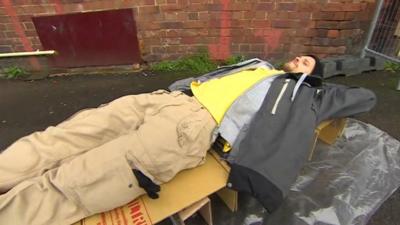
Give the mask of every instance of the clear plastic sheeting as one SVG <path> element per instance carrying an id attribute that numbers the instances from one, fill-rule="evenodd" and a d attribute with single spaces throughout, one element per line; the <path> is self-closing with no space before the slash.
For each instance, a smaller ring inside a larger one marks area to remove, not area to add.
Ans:
<path id="1" fill-rule="evenodd" d="M 379 207 L 400 185 L 400 142 L 373 126 L 353 119 L 349 119 L 343 134 L 334 145 L 330 146 L 320 142 L 317 146 L 312 160 L 306 164 L 283 205 L 274 213 L 265 217 L 264 224 L 271 225 L 364 225 Z"/>
<path id="2" fill-rule="evenodd" d="M 243 224 L 241 225 L 262 225 L 263 219 L 262 217 L 252 214 L 251 214 L 249 215 L 245 218 L 245 219 Z"/>

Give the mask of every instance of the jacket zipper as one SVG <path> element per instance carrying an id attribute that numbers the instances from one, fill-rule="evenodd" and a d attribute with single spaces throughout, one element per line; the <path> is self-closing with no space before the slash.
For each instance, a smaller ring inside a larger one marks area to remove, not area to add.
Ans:
<path id="1" fill-rule="evenodd" d="M 286 90 L 289 83 L 290 79 L 285 79 L 285 82 L 281 90 L 279 95 L 278 96 L 272 109 L 271 114 L 274 115 L 276 114 L 276 111 L 280 101 L 281 101 L 281 99 Z"/>

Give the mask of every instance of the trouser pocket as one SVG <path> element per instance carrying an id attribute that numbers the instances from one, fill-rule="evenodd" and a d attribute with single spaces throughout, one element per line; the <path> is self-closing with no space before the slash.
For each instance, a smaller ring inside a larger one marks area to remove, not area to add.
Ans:
<path id="1" fill-rule="evenodd" d="M 217 125 L 211 114 L 194 98 L 188 98 L 188 102 L 187 104 L 190 109 L 190 112 L 179 120 L 176 127 L 176 130 L 178 138 L 178 142 L 179 146 L 183 149 L 186 154 L 190 156 L 197 156 L 204 157 L 208 149 L 211 145 L 212 134 L 214 130 Z"/>
<path id="2" fill-rule="evenodd" d="M 144 190 L 138 186 L 138 183 L 127 161 L 125 156 L 119 156 L 112 159 L 105 159 L 100 156 L 95 157 L 84 157 L 81 159 L 74 160 L 65 166 L 60 167 L 59 175 L 66 180 L 62 182 L 67 185 L 67 192 L 70 192 L 79 204 L 87 210 L 89 214 L 93 214 L 110 210 L 128 203 L 142 194 L 144 194 Z"/>

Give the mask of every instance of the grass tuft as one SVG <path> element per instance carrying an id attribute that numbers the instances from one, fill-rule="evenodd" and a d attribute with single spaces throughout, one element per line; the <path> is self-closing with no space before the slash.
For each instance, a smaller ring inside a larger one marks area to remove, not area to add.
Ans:
<path id="1" fill-rule="evenodd" d="M 4 76 L 7 79 L 14 79 L 22 77 L 26 75 L 27 74 L 25 70 L 19 67 L 15 66 L 11 66 L 11 67 L 6 68 L 3 70 Z"/>
<path id="2" fill-rule="evenodd" d="M 386 61 L 384 65 L 384 70 L 395 73 L 400 72 L 400 63 L 390 62 L 392 61 Z"/>
<path id="3" fill-rule="evenodd" d="M 191 74 L 201 74 L 209 72 L 217 69 L 219 65 L 227 65 L 234 64 L 240 62 L 244 60 L 244 56 L 232 56 L 225 60 L 219 63 L 211 59 L 208 53 L 199 53 L 194 55 L 188 56 L 181 59 L 161 62 L 154 64 L 150 67 L 151 70 L 157 72 L 187 72 Z"/>

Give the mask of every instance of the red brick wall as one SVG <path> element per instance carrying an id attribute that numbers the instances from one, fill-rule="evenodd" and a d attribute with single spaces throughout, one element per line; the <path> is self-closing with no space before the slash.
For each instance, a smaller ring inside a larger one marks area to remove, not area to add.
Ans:
<path id="1" fill-rule="evenodd" d="M 273 59 L 285 59 L 297 54 L 312 53 L 325 57 L 335 55 L 359 53 L 375 9 L 375 0 L 16 0 L 15 0 L 0 0 L 0 52 L 43 50 L 41 44 L 31 20 L 32 16 L 61 14 L 75 12 L 124 8 L 132 8 L 137 25 L 142 58 L 149 62 L 165 59 L 174 59 L 184 55 L 196 52 L 199 48 L 208 49 L 213 57 L 219 59 L 238 54 L 248 56 L 254 56 Z M 33 68 L 41 63 L 33 58 L 29 63 Z"/>

